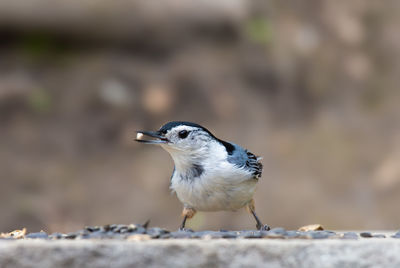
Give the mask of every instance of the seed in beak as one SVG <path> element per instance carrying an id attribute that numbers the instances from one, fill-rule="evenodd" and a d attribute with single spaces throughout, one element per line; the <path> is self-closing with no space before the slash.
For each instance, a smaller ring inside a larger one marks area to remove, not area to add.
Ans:
<path id="1" fill-rule="evenodd" d="M 142 133 L 138 132 L 136 136 L 137 141 L 138 140 L 141 140 L 142 139 L 144 135 Z"/>

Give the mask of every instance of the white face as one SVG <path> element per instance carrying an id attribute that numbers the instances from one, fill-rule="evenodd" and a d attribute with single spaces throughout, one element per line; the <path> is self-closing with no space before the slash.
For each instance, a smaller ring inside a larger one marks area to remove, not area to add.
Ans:
<path id="1" fill-rule="evenodd" d="M 188 153 L 206 148 L 211 138 L 208 133 L 201 129 L 196 127 L 187 126 L 181 125 L 183 126 L 178 126 L 171 129 L 164 135 L 168 139 L 167 143 L 161 145 L 164 149 L 171 152 L 172 151 L 188 152 Z"/>

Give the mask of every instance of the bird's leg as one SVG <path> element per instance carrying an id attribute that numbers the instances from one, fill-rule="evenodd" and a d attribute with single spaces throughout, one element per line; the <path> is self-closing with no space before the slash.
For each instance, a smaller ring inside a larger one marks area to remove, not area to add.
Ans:
<path id="1" fill-rule="evenodd" d="M 196 210 L 192 208 L 184 207 L 183 211 L 182 212 L 183 220 L 181 225 L 179 229 L 180 230 L 182 231 L 186 229 L 185 228 L 186 220 L 191 218 L 196 214 Z"/>
<path id="2" fill-rule="evenodd" d="M 187 217 L 186 214 L 183 218 L 183 220 L 179 229 L 180 230 L 184 230 L 185 225 L 186 223 Z"/>
<path id="3" fill-rule="evenodd" d="M 256 227 L 258 230 L 262 230 L 266 231 L 270 230 L 270 227 L 267 225 L 262 224 L 262 223 L 258 217 L 255 212 L 255 203 L 253 199 L 248 203 L 247 207 L 248 212 L 251 213 L 254 217 L 256 221 Z"/>

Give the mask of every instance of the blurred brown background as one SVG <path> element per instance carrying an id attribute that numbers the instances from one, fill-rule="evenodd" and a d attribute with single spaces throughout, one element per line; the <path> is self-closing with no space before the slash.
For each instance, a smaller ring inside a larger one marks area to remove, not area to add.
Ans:
<path id="1" fill-rule="evenodd" d="M 176 230 L 180 223 L 181 204 L 168 188 L 173 163 L 168 154 L 159 147 L 134 143 L 135 130 L 155 130 L 167 121 L 184 120 L 201 123 L 222 139 L 233 141 L 264 157 L 264 172 L 255 197 L 259 216 L 269 225 L 296 228 L 304 224 L 319 223 L 330 229 L 399 229 L 400 179 L 400 2 L 391 0 L 373 1 L 283 1 L 279 0 L 259 1 L 231 0 L 213 1 L 168 0 L 164 1 L 93 0 L 87 1 L 1 0 L 0 8 L 0 232 L 25 227 L 30 231 L 74 231 L 84 226 L 112 223 L 142 223 L 151 218 L 151 225 Z M 193 229 L 254 229 L 253 219 L 243 210 L 238 212 L 199 213 L 189 224 Z"/>

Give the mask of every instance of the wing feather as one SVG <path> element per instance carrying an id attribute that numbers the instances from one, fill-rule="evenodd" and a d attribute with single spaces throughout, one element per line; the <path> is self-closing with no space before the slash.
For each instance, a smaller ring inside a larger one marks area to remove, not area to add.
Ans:
<path id="1" fill-rule="evenodd" d="M 254 155 L 254 154 L 247 150 L 235 144 L 232 144 L 234 147 L 232 154 L 228 155 L 227 159 L 230 163 L 234 164 L 239 167 L 246 169 L 251 172 L 255 179 L 259 179 L 261 177 L 262 173 L 263 166 L 261 162 L 261 158 Z"/>

